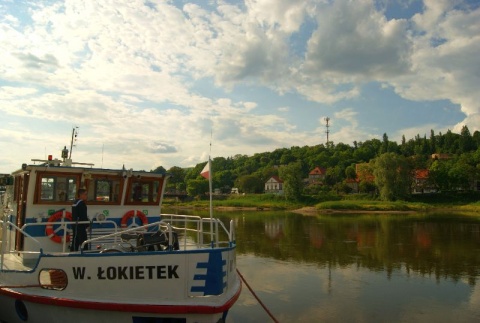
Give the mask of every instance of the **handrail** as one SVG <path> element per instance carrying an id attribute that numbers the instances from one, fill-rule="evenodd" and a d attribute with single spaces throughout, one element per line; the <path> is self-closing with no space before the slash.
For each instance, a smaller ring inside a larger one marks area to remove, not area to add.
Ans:
<path id="1" fill-rule="evenodd" d="M 35 242 L 40 245 L 40 242 L 32 236 L 26 232 L 25 233 L 24 229 L 26 225 L 26 224 L 21 227 L 23 228 L 20 228 L 11 222 L 9 221 L 7 221 L 8 224 L 13 227 L 18 231 L 27 237 L 32 239 Z"/>
<path id="2" fill-rule="evenodd" d="M 66 238 L 68 229 L 68 225 L 81 224 L 87 224 L 100 223 L 98 224 L 106 223 L 111 224 L 114 226 L 114 230 L 116 231 L 118 230 L 118 226 L 116 222 L 111 220 L 106 220 L 100 221 L 96 220 L 88 221 L 80 221 L 76 222 L 68 221 L 63 221 L 63 220 L 59 222 L 51 222 L 31 223 L 27 223 L 22 226 L 22 228 L 37 226 L 58 225 L 59 227 L 54 231 L 56 232 L 60 230 L 63 230 L 62 248 L 64 253 L 66 250 L 67 240 Z M 38 244 L 39 242 L 38 241 L 33 238 L 34 237 L 28 236 L 34 239 Z"/>
<path id="3" fill-rule="evenodd" d="M 84 241 L 79 249 L 83 251 L 83 246 L 84 248 L 85 244 L 101 240 L 108 238 L 116 237 L 129 232 L 139 231 L 154 226 L 160 226 L 163 221 L 159 221 L 142 226 L 139 226 L 117 232 L 116 232 L 98 237 L 89 239 Z M 165 222 L 165 225 L 169 226 L 169 224 Z"/>
<path id="4" fill-rule="evenodd" d="M 142 226 L 133 227 L 125 230 L 119 228 L 116 222 L 112 220 L 96 221 L 80 221 L 77 223 L 94 224 L 108 224 L 108 227 L 94 229 L 100 229 L 96 236 L 83 242 L 81 246 L 81 253 L 85 244 L 113 238 L 113 243 L 117 243 L 117 239 L 121 234 L 143 230 L 147 231 L 149 228 L 157 226 L 168 231 L 169 236 L 172 236 L 173 232 L 181 233 L 183 231 L 184 238 L 182 244 L 182 250 L 186 250 L 188 247 L 201 248 L 208 247 L 215 248 L 225 244 L 231 245 L 234 240 L 235 233 L 232 221 L 230 221 L 231 232 L 229 232 L 222 221 L 216 218 L 204 218 L 197 216 L 180 215 L 170 214 L 161 214 L 162 220 Z M 70 221 L 50 222 L 26 223 L 20 228 L 10 221 L 0 220 L 2 227 L 2 242 L 1 249 L 2 263 L 5 254 L 13 252 L 30 253 L 33 249 L 21 251 L 12 250 L 13 245 L 6 240 L 13 236 L 7 232 L 12 230 L 21 233 L 41 249 L 42 243 L 26 231 L 27 227 L 54 225 L 59 226 L 55 232 L 63 228 L 64 232 L 71 229 L 67 228 L 74 223 Z M 208 245 L 204 244 L 204 235 L 210 236 L 214 230 L 214 236 Z M 220 230 L 223 229 L 228 241 L 220 241 Z M 63 239 L 63 252 L 65 252 L 66 239 Z M 212 230 L 205 228 L 205 224 L 212 226 Z M 187 235 L 188 231 L 192 233 L 196 236 Z M 169 240 L 169 247 L 171 247 L 173 242 Z M 103 235 L 111 230 L 115 232 Z M 193 240 L 187 239 L 190 236 Z"/>
<path id="5" fill-rule="evenodd" d="M 0 269 L 4 270 L 3 269 L 4 263 L 4 256 L 6 253 L 7 243 L 6 239 L 7 231 L 7 226 L 9 226 L 13 227 L 15 231 L 17 231 L 30 238 L 36 243 L 40 246 L 40 242 L 13 223 L 9 221 L 0 220 L 2 224 L 2 238 L 1 243 L 2 241 L 0 253 L 1 252 L 0 256 L 1 265 Z M 9 237 L 8 245 L 9 249 L 11 244 L 10 239 Z M 8 253 L 12 252 L 8 249 Z"/>
<path id="6" fill-rule="evenodd" d="M 0 257 L 1 264 L 0 269 L 1 270 L 3 270 L 4 262 L 4 257 L 6 245 L 6 220 L 5 222 L 2 218 L 1 220 L 2 234 L 1 242 Z"/>

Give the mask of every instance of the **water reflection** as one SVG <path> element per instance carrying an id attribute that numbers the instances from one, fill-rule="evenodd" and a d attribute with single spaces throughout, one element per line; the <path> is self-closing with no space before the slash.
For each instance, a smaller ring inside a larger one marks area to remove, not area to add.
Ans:
<path id="1" fill-rule="evenodd" d="M 470 284 L 475 284 L 480 274 L 480 221 L 478 217 L 442 215 L 338 215 L 304 216 L 293 214 L 283 214 L 263 212 L 258 214 L 248 214 L 233 217 L 237 223 L 238 254 L 251 253 L 261 256 L 290 261 L 314 264 L 324 267 L 336 268 L 353 265 L 375 271 L 381 271 L 390 276 L 393 270 L 404 267 L 407 273 L 412 271 L 425 275 L 434 275 L 436 279 L 449 278 L 456 281 L 462 277 L 467 277 Z"/>
<path id="2" fill-rule="evenodd" d="M 480 274 L 480 217 L 442 214 L 421 215 L 385 214 L 365 215 L 331 214 L 315 216 L 302 216 L 291 212 L 226 212 L 214 214 L 226 223 L 233 219 L 236 224 L 237 250 L 237 266 L 257 294 L 280 322 L 406 322 L 434 321 L 439 322 L 480 322 L 480 288 L 478 281 Z M 241 296 L 229 313 L 228 322 L 270 322 L 269 317 L 244 285 Z M 195 215 L 208 216 L 208 212 L 200 213 Z"/>

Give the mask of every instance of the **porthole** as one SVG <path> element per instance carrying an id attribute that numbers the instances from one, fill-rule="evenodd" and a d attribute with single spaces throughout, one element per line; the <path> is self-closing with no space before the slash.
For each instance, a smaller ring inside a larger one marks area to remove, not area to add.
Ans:
<path id="1" fill-rule="evenodd" d="M 64 270 L 58 269 L 42 269 L 39 274 L 39 283 L 43 289 L 60 290 L 64 290 L 68 283 L 68 277 Z"/>
<path id="2" fill-rule="evenodd" d="M 16 312 L 19 318 L 23 321 L 27 321 L 28 319 L 28 312 L 26 307 L 22 300 L 16 300 L 15 302 L 15 306 Z"/>

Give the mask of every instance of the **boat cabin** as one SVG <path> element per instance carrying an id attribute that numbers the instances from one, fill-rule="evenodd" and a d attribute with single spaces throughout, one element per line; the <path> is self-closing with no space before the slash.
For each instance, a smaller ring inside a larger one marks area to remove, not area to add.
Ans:
<path id="1" fill-rule="evenodd" d="M 70 159 L 64 158 L 62 160 L 52 159 L 50 155 L 47 160 L 31 160 L 35 163 L 30 165 L 23 164 L 22 168 L 12 173 L 11 177 L 7 181 L 5 196 L 3 202 L 4 208 L 11 208 L 9 221 L 15 224 L 17 228 L 23 228 L 24 234 L 18 234 L 18 230 L 11 230 L 16 233 L 14 238 L 16 250 L 33 251 L 64 251 L 68 250 L 70 240 L 69 226 L 62 226 L 61 223 L 71 221 L 71 207 L 76 198 L 77 191 L 81 188 L 87 189 L 88 195 L 87 205 L 89 219 L 92 225 L 90 234 L 94 236 L 119 229 L 151 223 L 160 220 L 162 198 L 168 175 L 148 172 L 122 169 L 106 169 L 94 168 L 94 164 L 80 163 L 73 163 Z"/>

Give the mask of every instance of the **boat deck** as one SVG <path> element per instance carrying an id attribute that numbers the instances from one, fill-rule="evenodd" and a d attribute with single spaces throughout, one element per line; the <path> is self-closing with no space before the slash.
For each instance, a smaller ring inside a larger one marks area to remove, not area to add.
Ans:
<path id="1" fill-rule="evenodd" d="M 3 255 L 3 262 L 2 264 L 0 259 L 0 271 L 29 271 L 33 269 L 36 263 L 36 261 L 30 261 L 26 263 L 24 263 L 21 257 L 16 254 L 10 253 Z"/>

